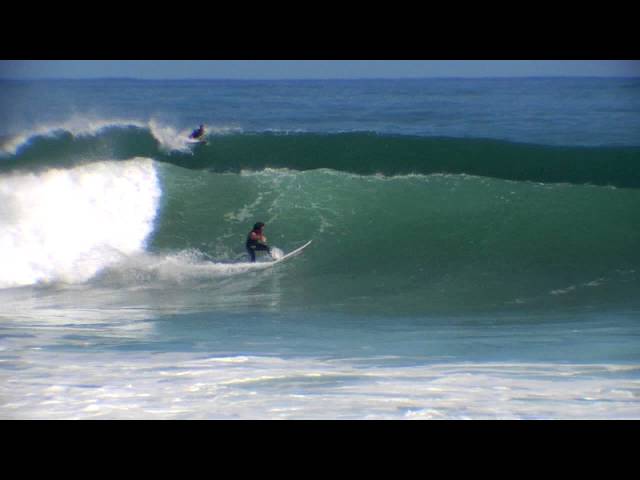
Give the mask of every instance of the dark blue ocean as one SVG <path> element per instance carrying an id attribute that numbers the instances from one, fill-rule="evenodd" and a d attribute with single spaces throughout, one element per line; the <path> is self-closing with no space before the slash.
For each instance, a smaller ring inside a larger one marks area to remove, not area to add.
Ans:
<path id="1" fill-rule="evenodd" d="M 232 81 L 46 80 L 0 82 L 0 419 L 570 419 L 640 418 L 640 78 L 502 78 L 475 79 Z M 272 266 L 266 254 L 250 265 L 244 247 L 246 235 L 257 220 L 266 223 L 265 233 L 277 256 L 312 240 L 302 254 Z M 206 127 L 206 143 L 189 143 L 188 134 L 201 123 Z"/>

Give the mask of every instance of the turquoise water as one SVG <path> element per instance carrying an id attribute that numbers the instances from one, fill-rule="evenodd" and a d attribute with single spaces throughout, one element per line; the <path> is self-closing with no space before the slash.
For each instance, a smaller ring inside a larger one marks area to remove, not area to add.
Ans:
<path id="1" fill-rule="evenodd" d="M 638 418 L 640 383 L 640 254 L 640 84 L 637 79 L 428 80 L 251 82 L 233 81 L 41 81 L 0 83 L 0 372 L 1 418 Z M 244 239 L 252 224 L 264 220 L 269 243 L 285 252 L 313 239 L 304 253 L 273 268 L 255 271 L 245 264 Z M 209 128 L 208 145 L 188 145 L 186 135 L 201 122 Z"/>

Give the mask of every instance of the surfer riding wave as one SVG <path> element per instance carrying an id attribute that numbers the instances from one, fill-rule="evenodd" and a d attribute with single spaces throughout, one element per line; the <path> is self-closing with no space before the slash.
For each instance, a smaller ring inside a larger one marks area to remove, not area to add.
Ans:
<path id="1" fill-rule="evenodd" d="M 190 139 L 199 140 L 203 138 L 205 134 L 205 129 L 203 124 L 201 124 L 198 129 L 195 129 L 189 136 Z"/>
<path id="2" fill-rule="evenodd" d="M 263 222 L 257 222 L 247 236 L 246 245 L 247 252 L 249 253 L 250 260 L 252 263 L 256 261 L 256 251 L 267 251 L 271 256 L 271 247 L 268 246 L 266 242 L 267 240 L 263 232 L 265 225 Z"/>

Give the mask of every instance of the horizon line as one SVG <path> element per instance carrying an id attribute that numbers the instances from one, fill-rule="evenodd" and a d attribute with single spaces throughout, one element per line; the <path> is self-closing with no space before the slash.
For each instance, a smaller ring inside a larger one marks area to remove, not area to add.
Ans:
<path id="1" fill-rule="evenodd" d="M 119 81 L 235 81 L 311 81 L 352 80 L 358 81 L 367 80 L 422 80 L 445 79 L 474 79 L 479 80 L 488 79 L 540 79 L 544 78 L 551 79 L 563 79 L 567 78 L 576 79 L 580 78 L 585 79 L 640 79 L 640 75 L 541 75 L 504 75 L 482 76 L 471 75 L 467 76 L 461 75 L 408 76 L 398 77 L 393 76 L 359 77 L 279 77 L 248 78 L 228 77 L 196 77 L 160 78 L 117 76 L 111 77 L 107 76 L 85 77 L 0 77 L 0 81 L 54 81 L 58 80 L 71 81 L 102 80 Z"/>

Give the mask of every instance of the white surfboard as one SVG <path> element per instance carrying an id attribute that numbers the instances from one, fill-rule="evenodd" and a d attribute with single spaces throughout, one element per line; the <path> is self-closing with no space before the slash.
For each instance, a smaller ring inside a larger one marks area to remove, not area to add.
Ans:
<path id="1" fill-rule="evenodd" d="M 306 243 L 300 247 L 284 255 L 278 259 L 270 261 L 262 262 L 257 262 L 250 264 L 255 268 L 262 268 L 269 267 L 284 261 L 297 255 L 301 253 L 306 247 L 312 243 L 311 240 Z"/>
<path id="2" fill-rule="evenodd" d="M 207 271 L 214 271 L 223 274 L 236 274 L 251 271 L 266 269 L 295 256 L 299 255 L 313 241 L 308 241 L 307 243 L 283 256 L 275 260 L 271 260 L 252 262 L 228 263 L 206 262 L 203 264 L 201 268 Z"/>
<path id="3" fill-rule="evenodd" d="M 312 243 L 312 241 L 311 240 L 306 243 L 300 247 L 284 255 L 278 259 L 275 260 L 271 263 L 278 263 L 297 255 L 302 252 L 302 250 Z"/>

